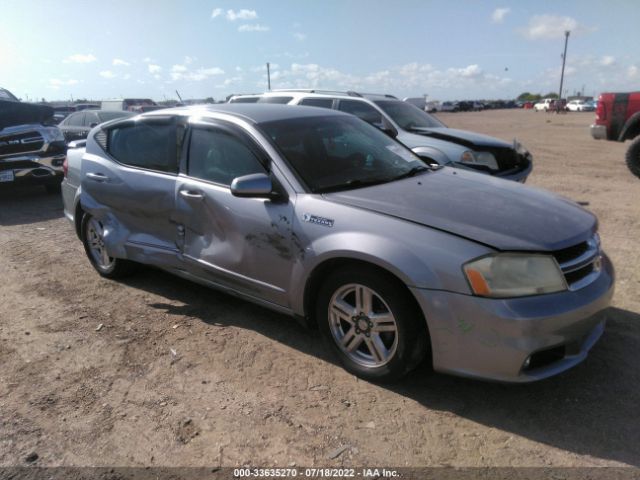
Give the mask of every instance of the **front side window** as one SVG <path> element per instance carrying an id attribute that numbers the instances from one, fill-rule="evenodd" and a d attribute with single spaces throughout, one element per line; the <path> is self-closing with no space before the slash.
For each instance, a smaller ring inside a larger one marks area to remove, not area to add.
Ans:
<path id="1" fill-rule="evenodd" d="M 138 122 L 132 125 L 127 125 L 110 129 L 108 133 L 107 149 L 109 154 L 119 162 L 126 165 L 163 172 L 177 173 L 178 145 L 178 137 L 182 129 L 178 129 L 175 123 Z"/>
<path id="2" fill-rule="evenodd" d="M 69 115 L 64 121 L 66 126 L 76 127 L 80 127 L 84 126 L 83 124 L 83 120 L 85 115 L 84 112 L 80 112 Z"/>
<path id="3" fill-rule="evenodd" d="M 194 129 L 191 136 L 187 172 L 189 176 L 203 180 L 229 186 L 236 177 L 257 173 L 265 173 L 265 169 L 251 149 L 242 138 L 236 136 L 226 130 L 216 129 Z"/>
<path id="4" fill-rule="evenodd" d="M 344 112 L 352 114 L 371 124 L 378 126 L 382 125 L 382 116 L 375 108 L 361 101 L 347 100 L 341 100 L 338 109 Z"/>
<path id="5" fill-rule="evenodd" d="M 291 167 L 313 193 L 319 193 L 357 188 L 370 185 L 390 182 L 426 170 L 424 163 L 411 151 L 393 140 L 378 129 L 356 118 L 345 116 L 318 116 L 320 117 L 298 118 L 265 123 L 260 126 L 266 134 L 277 146 Z"/>

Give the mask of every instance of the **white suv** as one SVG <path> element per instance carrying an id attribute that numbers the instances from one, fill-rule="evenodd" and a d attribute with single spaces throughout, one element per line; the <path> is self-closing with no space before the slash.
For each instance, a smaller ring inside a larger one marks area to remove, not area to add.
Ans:
<path id="1" fill-rule="evenodd" d="M 259 95 L 258 103 L 273 103 L 319 107 L 343 111 L 354 115 L 386 132 L 411 149 L 428 163 L 470 169 L 502 178 L 524 183 L 532 169 L 532 155 L 515 140 L 510 143 L 488 136 L 466 131 L 449 128 L 435 117 L 418 108 L 391 95 L 377 94 L 363 94 L 351 91 L 346 92 L 308 89 L 303 90 L 277 90 Z M 235 96 L 229 102 L 236 103 L 244 101 L 244 96 Z"/>

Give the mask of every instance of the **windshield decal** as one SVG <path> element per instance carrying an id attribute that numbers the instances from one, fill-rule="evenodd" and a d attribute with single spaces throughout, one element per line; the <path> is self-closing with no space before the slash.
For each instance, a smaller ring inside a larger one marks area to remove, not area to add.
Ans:
<path id="1" fill-rule="evenodd" d="M 404 160 L 408 162 L 412 162 L 418 160 L 415 155 L 406 149 L 398 145 L 389 145 L 385 147 L 393 153 L 400 157 Z"/>

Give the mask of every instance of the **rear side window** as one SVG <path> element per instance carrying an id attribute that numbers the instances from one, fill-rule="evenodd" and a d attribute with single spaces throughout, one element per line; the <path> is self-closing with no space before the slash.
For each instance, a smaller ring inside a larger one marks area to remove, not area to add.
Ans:
<path id="1" fill-rule="evenodd" d="M 163 172 L 177 173 L 178 144 L 177 140 L 178 130 L 176 123 L 155 123 L 139 122 L 133 125 L 110 129 L 108 133 L 107 149 L 109 154 L 114 157 L 117 161 L 126 165 Z"/>
<path id="2" fill-rule="evenodd" d="M 93 112 L 85 112 L 85 116 L 83 124 L 88 127 L 92 125 L 93 124 L 97 124 L 101 123 L 98 118 L 97 114 Z"/>
<path id="3" fill-rule="evenodd" d="M 375 108 L 361 101 L 347 100 L 341 100 L 339 104 L 339 110 L 352 114 L 371 124 L 380 126 L 382 123 L 382 116 Z"/>
<path id="4" fill-rule="evenodd" d="M 187 174 L 192 177 L 224 185 L 229 186 L 236 177 L 257 173 L 265 173 L 265 169 L 251 149 L 242 139 L 225 130 L 217 129 L 193 129 L 191 137 L 188 162 Z"/>
<path id="5" fill-rule="evenodd" d="M 298 105 L 319 107 L 331 109 L 333 104 L 333 99 L 327 98 L 304 98 Z"/>
<path id="6" fill-rule="evenodd" d="M 268 96 L 266 97 L 261 97 L 258 101 L 258 103 L 283 104 L 286 104 L 294 98 L 290 96 Z"/>

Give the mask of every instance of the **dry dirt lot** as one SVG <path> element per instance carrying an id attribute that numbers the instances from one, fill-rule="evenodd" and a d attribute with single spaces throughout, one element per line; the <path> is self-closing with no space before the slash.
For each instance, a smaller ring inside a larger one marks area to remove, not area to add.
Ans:
<path id="1" fill-rule="evenodd" d="M 513 386 L 485 383 L 435 374 L 424 365 L 397 386 L 379 386 L 360 381 L 337 365 L 315 332 L 309 332 L 285 317 L 151 269 L 121 283 L 101 279 L 91 268 L 78 241 L 63 215 L 60 198 L 32 189 L 0 193 L 0 465 L 24 465 L 29 454 L 38 454 L 37 465 L 202 466 L 224 465 L 315 466 L 349 465 L 438 466 L 569 466 L 640 465 L 640 247 L 640 180 L 631 175 L 622 161 L 626 145 L 592 140 L 587 130 L 593 114 L 554 115 L 518 110 L 441 115 L 450 126 L 477 131 L 510 140 L 516 135 L 535 155 L 535 168 L 529 182 L 585 203 L 600 218 L 603 243 L 617 267 L 618 281 L 605 335 L 584 364 L 558 377 L 531 385 Z M 328 459 L 341 447 L 348 447 L 334 459 Z"/>

